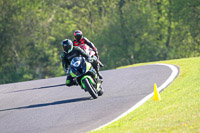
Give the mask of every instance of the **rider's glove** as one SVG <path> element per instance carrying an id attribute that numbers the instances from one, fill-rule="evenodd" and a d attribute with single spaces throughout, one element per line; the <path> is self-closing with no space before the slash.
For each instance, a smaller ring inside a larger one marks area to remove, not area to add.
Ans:
<path id="1" fill-rule="evenodd" d="M 69 69 L 64 68 L 64 70 L 68 75 L 69 73 Z"/>
<path id="2" fill-rule="evenodd" d="M 98 52 L 97 50 L 95 54 L 97 58 L 99 61 L 99 57 Z"/>
<path id="3" fill-rule="evenodd" d="M 96 48 L 97 47 L 93 48 L 94 53 L 95 51 L 95 57 L 96 55 L 97 59 L 99 59 L 98 52 Z"/>

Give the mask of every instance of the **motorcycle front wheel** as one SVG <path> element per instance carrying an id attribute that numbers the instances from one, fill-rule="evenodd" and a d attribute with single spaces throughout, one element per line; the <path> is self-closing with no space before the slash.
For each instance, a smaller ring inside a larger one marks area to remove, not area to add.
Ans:
<path id="1" fill-rule="evenodd" d="M 90 94 L 94 99 L 98 98 L 98 94 L 97 91 L 93 86 L 88 79 L 89 78 L 85 78 L 84 80 L 83 78 L 83 83 Z"/>

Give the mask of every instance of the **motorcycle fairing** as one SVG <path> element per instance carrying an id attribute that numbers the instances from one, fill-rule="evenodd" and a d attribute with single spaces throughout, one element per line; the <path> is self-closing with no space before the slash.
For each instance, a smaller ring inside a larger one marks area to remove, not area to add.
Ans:
<path id="1" fill-rule="evenodd" d="M 87 72 L 87 70 L 89 66 L 87 66 L 90 65 L 91 68 L 91 64 L 88 64 L 87 63 L 87 61 L 85 64 L 84 58 L 82 57 L 76 57 L 74 58 L 73 58 L 70 64 L 70 75 L 73 77 L 78 77 Z"/>

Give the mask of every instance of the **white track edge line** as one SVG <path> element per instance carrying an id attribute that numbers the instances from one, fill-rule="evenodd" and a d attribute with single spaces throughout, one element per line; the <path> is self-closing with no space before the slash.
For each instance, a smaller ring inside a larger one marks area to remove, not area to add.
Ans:
<path id="1" fill-rule="evenodd" d="M 122 114 L 113 120 L 91 131 L 95 131 L 100 129 L 116 121 L 125 116 L 137 108 L 143 104 L 154 95 L 154 92 L 152 92 L 137 103 L 127 111 Z M 175 79 L 178 74 L 178 70 L 177 67 L 173 66 L 175 65 L 166 64 L 158 63 L 156 64 L 150 64 L 153 65 L 163 65 L 169 67 L 172 71 L 172 72 L 168 79 L 159 87 L 157 89 L 159 92 L 166 87 Z"/>

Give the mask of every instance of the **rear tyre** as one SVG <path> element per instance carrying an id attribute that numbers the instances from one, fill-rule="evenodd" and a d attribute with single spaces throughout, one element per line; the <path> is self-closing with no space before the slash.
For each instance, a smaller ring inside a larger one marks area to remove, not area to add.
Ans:
<path id="1" fill-rule="evenodd" d="M 98 96 L 102 96 L 104 92 L 102 85 L 100 88 L 101 89 L 98 93 Z"/>
<path id="2" fill-rule="evenodd" d="M 92 86 L 90 82 L 86 77 L 84 80 L 83 78 L 83 83 L 90 94 L 94 99 L 98 98 L 98 94 L 96 90 L 93 86 L 93 84 Z"/>

